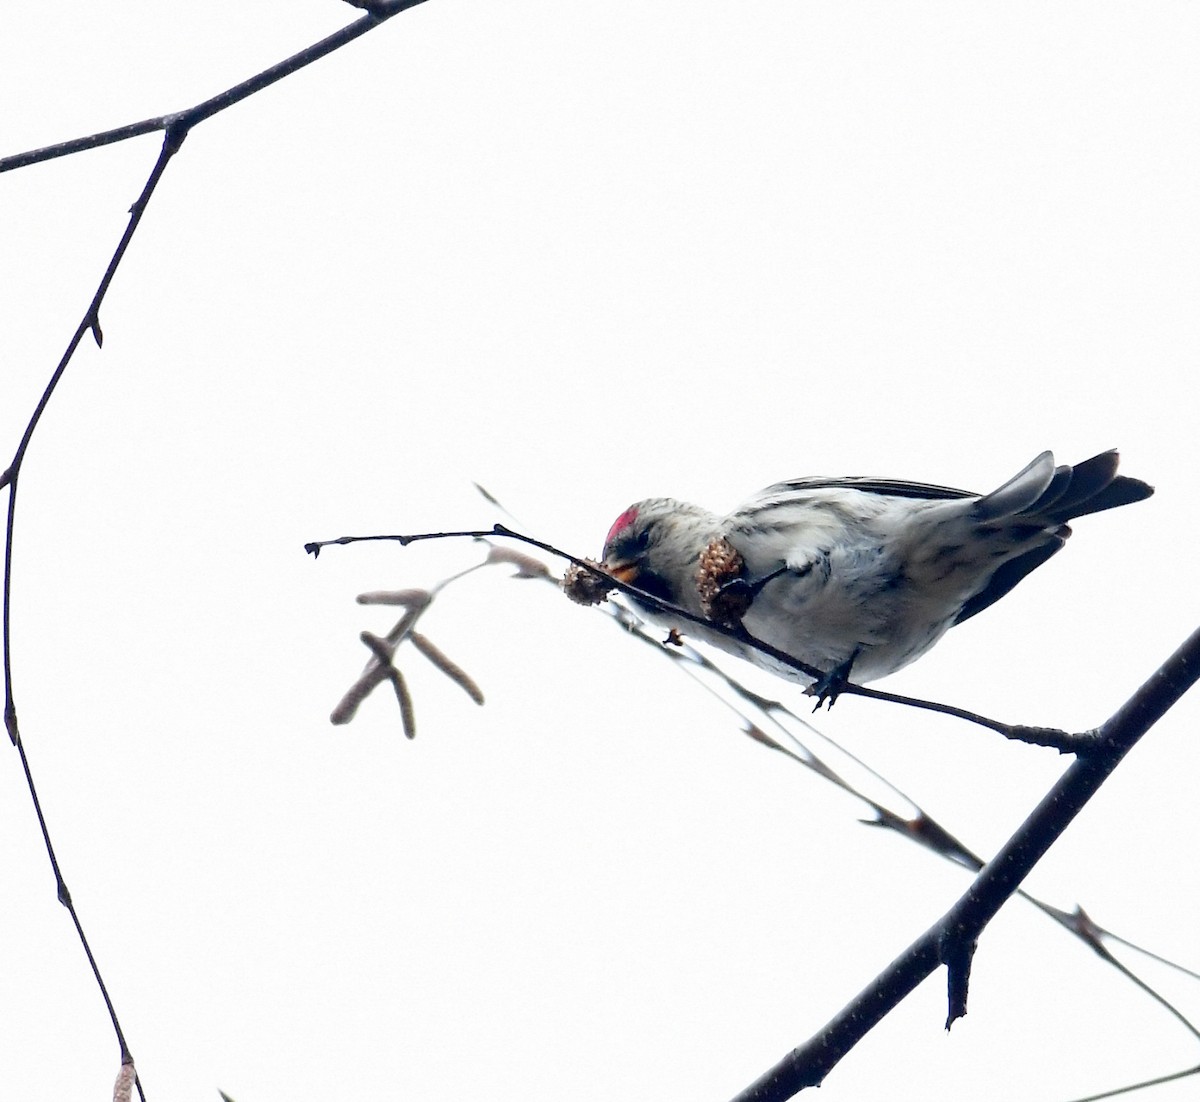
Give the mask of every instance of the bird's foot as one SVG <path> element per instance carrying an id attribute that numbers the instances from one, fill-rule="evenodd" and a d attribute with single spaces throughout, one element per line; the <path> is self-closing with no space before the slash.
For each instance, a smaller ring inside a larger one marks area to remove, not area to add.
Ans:
<path id="1" fill-rule="evenodd" d="M 854 663 L 861 651 L 857 646 L 848 658 L 816 680 L 807 690 L 808 694 L 817 697 L 813 712 L 819 711 L 823 705 L 830 709 L 849 681 L 849 676 Z"/>
<path id="2" fill-rule="evenodd" d="M 737 627 L 753 602 L 755 594 L 752 586 L 744 578 L 735 578 L 718 585 L 713 593 L 704 602 L 705 611 L 709 618 L 728 627 Z"/>
<path id="3" fill-rule="evenodd" d="M 786 565 L 762 578 L 751 580 L 745 576 L 745 562 L 742 556 L 725 537 L 718 537 L 709 543 L 702 552 L 696 576 L 696 582 L 702 610 L 707 618 L 728 628 L 738 628 L 762 588 L 770 581 L 788 571 Z"/>

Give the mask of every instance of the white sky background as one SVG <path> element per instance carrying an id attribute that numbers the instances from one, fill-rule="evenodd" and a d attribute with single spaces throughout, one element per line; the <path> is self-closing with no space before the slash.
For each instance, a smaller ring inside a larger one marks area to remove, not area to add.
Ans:
<path id="1" fill-rule="evenodd" d="M 1195 567 L 1200 129 L 1200 9 L 1186 5 L 558 3 L 433 0 L 195 130 L 169 168 L 103 309 L 104 351 L 85 341 L 39 429 L 21 479 L 14 581 L 14 674 L 23 733 L 60 859 L 153 1102 L 215 1099 L 218 1085 L 240 1102 L 370 1099 L 726 1099 L 819 1027 L 960 894 L 966 877 L 894 837 L 857 826 L 861 806 L 738 734 L 736 719 L 662 661 L 550 590 L 488 571 L 444 593 L 427 631 L 483 685 L 484 709 L 410 654 L 419 738 L 405 742 L 391 694 L 378 691 L 349 728 L 331 728 L 327 714 L 367 659 L 358 631 L 387 631 L 392 612 L 355 606 L 359 591 L 429 584 L 476 558 L 469 545 L 358 546 L 305 557 L 310 538 L 488 525 L 500 518 L 470 487 L 482 482 L 537 535 L 589 555 L 630 500 L 666 493 L 726 509 L 771 481 L 803 474 L 876 473 L 990 490 L 1047 446 L 1068 462 L 1120 445 L 1126 471 L 1158 486 L 1151 503 L 1081 521 L 1065 553 L 885 686 L 1025 722 L 1085 727 L 1105 719 L 1200 621 Z M 969 1016 L 944 1035 L 944 974 L 932 978 L 828 1078 L 821 1100 L 1066 1099 L 1198 1063 L 1185 1031 L 1064 933 L 1016 902 L 984 934 L 973 973 Z M 0 153 L 12 153 L 189 106 L 326 35 L 356 15 L 337 3 L 7 5 L 0 25 Z M 0 176 L 0 449 L 8 456 L 88 301 L 161 145 L 157 135 Z M 1200 898 L 1195 803 L 1200 699 L 1192 695 L 1149 735 L 1033 875 L 1031 888 L 1195 969 Z M 118 1056 L 104 1010 L 51 878 L 15 753 L 0 758 L 0 1076 L 11 1099 L 103 1099 Z M 817 722 L 981 851 L 995 850 L 1065 767 L 1058 757 L 950 721 L 847 698 Z M 1170 985 L 1200 1015 L 1197 986 Z M 1147 1097 L 1194 1098 L 1189 1083 Z"/>

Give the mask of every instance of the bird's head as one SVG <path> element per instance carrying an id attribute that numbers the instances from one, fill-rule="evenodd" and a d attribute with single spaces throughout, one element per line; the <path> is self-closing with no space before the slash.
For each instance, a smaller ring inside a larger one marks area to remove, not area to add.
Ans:
<path id="1" fill-rule="evenodd" d="M 699 556 L 715 528 L 718 518 L 698 507 L 668 498 L 656 498 L 642 501 L 623 511 L 610 528 L 604 544 L 603 565 L 613 577 L 668 602 L 685 605 L 690 604 Z"/>

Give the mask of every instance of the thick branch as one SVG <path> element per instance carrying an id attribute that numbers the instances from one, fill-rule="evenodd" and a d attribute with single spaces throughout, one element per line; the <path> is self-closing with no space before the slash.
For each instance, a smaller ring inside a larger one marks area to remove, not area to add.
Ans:
<path id="1" fill-rule="evenodd" d="M 965 1012 L 966 968 L 976 940 L 994 915 L 1134 745 L 1200 677 L 1200 633 L 1198 629 L 1099 730 L 1093 749 L 1079 756 L 999 853 L 986 865 L 957 904 L 919 938 L 814 1037 L 790 1053 L 735 1098 L 734 1102 L 784 1102 L 806 1087 L 818 1085 L 860 1039 L 939 965 L 947 962 L 949 990 L 963 992 L 962 1006 L 951 1005 L 951 1019 Z"/>

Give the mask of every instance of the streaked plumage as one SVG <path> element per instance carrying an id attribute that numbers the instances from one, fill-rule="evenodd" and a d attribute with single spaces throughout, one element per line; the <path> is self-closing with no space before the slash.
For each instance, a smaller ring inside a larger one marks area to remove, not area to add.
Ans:
<path id="1" fill-rule="evenodd" d="M 774 484 L 725 517 L 671 498 L 648 498 L 622 513 L 607 536 L 602 563 L 615 577 L 701 616 L 712 614 L 697 579 L 703 552 L 721 538 L 744 560 L 737 582 L 745 596 L 738 608 L 741 624 L 753 636 L 824 672 L 848 672 L 849 680 L 862 684 L 896 671 L 924 654 L 947 630 L 995 602 L 1063 546 L 1074 518 L 1143 500 L 1154 492 L 1146 483 L 1117 474 L 1118 454 L 1111 450 L 1074 466 L 1057 466 L 1048 450 L 991 493 L 981 495 L 942 486 L 872 478 L 805 478 Z M 717 631 L 664 614 L 638 601 L 650 620 L 705 641 L 808 685 L 812 680 Z"/>

